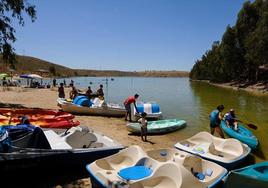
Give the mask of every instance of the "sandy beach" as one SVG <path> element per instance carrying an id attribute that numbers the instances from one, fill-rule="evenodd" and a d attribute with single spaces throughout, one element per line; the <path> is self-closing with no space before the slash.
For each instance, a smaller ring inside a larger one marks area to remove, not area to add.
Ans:
<path id="1" fill-rule="evenodd" d="M 102 133 L 121 143 L 124 146 L 135 145 L 139 145 L 145 150 L 164 148 L 173 147 L 171 146 L 176 142 L 172 140 L 164 135 L 148 136 L 148 142 L 143 142 L 139 136 L 135 135 L 130 135 L 125 126 L 126 124 L 123 118 L 115 118 L 92 116 L 76 116 L 75 119 L 80 121 L 80 125 L 86 125 L 94 130 Z M 22 88 L 16 87 L 18 88 L 11 88 L 7 91 L 0 91 L 0 107 L 11 105 L 16 107 L 21 105 L 27 107 L 47 108 L 48 109 L 59 109 L 56 100 L 58 96 L 57 88 L 51 89 L 38 89 Z M 91 187 L 89 178 L 82 181 L 75 182 L 76 186 L 74 187 Z M 65 93 L 68 94 L 69 88 L 65 89 Z M 69 185 L 68 187 L 73 187 Z"/>

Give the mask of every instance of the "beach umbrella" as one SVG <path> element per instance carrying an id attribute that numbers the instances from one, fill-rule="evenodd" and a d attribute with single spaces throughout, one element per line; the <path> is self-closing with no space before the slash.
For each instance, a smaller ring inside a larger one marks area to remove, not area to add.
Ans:
<path id="1" fill-rule="evenodd" d="M 29 74 L 28 76 L 29 78 L 38 79 L 42 79 L 43 77 L 39 75 L 35 74 Z"/>
<path id="2" fill-rule="evenodd" d="M 28 74 L 22 74 L 24 75 L 20 75 L 20 79 L 21 78 L 31 79 Z"/>
<path id="3" fill-rule="evenodd" d="M 1 73 L 0 75 L 0 79 L 2 79 L 6 77 L 10 77 L 10 75 L 6 73 Z"/>

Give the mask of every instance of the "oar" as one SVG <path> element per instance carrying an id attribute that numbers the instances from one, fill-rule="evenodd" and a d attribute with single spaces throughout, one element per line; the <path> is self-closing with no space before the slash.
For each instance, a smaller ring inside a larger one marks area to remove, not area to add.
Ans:
<path id="1" fill-rule="evenodd" d="M 238 120 L 241 122 L 245 124 L 250 128 L 256 130 L 257 130 L 258 127 L 255 125 L 251 123 L 247 123 L 241 120 Z"/>

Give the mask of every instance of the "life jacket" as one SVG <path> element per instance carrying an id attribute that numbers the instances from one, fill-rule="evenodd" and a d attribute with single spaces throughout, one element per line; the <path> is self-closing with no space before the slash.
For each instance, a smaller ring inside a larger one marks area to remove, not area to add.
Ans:
<path id="1" fill-rule="evenodd" d="M 219 111 L 218 110 L 213 110 L 210 114 L 209 118 L 210 116 L 210 121 L 211 123 L 215 123 L 219 122 Z"/>

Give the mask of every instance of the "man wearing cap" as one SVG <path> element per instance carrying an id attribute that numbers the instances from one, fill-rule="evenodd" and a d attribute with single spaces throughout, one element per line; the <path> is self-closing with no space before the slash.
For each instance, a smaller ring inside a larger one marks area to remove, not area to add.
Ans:
<path id="1" fill-rule="evenodd" d="M 223 105 L 219 105 L 218 107 L 217 105 L 217 109 L 212 111 L 209 116 L 210 120 L 210 124 L 211 134 L 213 135 L 215 131 L 216 130 L 221 137 L 224 138 L 224 136 L 223 132 L 220 127 L 220 123 L 222 119 L 221 111 L 222 112 L 224 108 L 224 106 Z"/>
<path id="2" fill-rule="evenodd" d="M 133 103 L 137 113 L 138 113 L 138 110 L 136 106 L 136 99 L 140 96 L 137 94 L 133 95 L 135 96 L 130 96 L 124 101 L 124 105 L 126 110 L 125 119 L 126 122 L 127 120 L 127 116 L 129 116 L 129 121 L 132 122 L 131 115 L 131 103 Z"/>
<path id="3" fill-rule="evenodd" d="M 230 111 L 224 115 L 224 118 L 228 127 L 233 127 L 233 128 L 236 132 L 238 128 L 238 123 L 236 118 L 234 109 L 230 109 Z"/>

